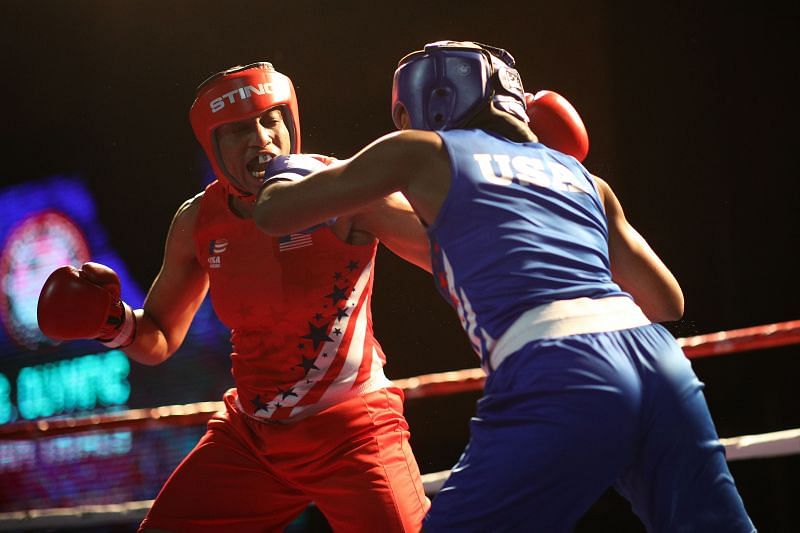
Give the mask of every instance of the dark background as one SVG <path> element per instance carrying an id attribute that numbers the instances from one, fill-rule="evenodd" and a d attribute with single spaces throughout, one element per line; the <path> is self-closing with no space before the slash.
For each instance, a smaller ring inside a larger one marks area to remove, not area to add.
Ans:
<path id="1" fill-rule="evenodd" d="M 391 131 L 390 86 L 395 63 L 403 54 L 439 39 L 477 40 L 509 49 L 515 56 L 528 92 L 549 88 L 567 97 L 581 113 L 592 140 L 586 167 L 611 182 L 633 223 L 678 277 L 686 297 L 685 319 L 667 326 L 679 337 L 800 318 L 796 252 L 800 232 L 798 172 L 795 167 L 798 109 L 797 13 L 764 8 L 689 2 L 658 3 L 563 0 L 559 2 L 321 2 L 100 0 L 57 2 L 3 0 L 0 4 L 2 186 L 66 173 L 83 175 L 98 200 L 100 220 L 134 276 L 145 289 L 158 271 L 168 223 L 180 203 L 200 190 L 206 165 L 186 116 L 197 84 L 210 74 L 236 64 L 268 59 L 296 83 L 305 151 L 347 157 L 379 135 Z M 377 268 L 374 304 L 375 329 L 389 357 L 387 372 L 392 378 L 477 366 L 453 313 L 436 294 L 428 277 L 382 250 Z M 800 428 L 796 383 L 800 366 L 797 346 L 694 361 L 721 437 Z M 751 516 L 762 531 L 789 531 L 800 488 L 799 456 L 732 463 L 731 467 Z M 465 394 L 447 398 L 407 401 L 412 438 L 423 473 L 449 468 L 467 440 L 467 423 L 477 395 Z M 621 499 L 609 492 L 580 524 L 583 531 L 642 530 Z"/>

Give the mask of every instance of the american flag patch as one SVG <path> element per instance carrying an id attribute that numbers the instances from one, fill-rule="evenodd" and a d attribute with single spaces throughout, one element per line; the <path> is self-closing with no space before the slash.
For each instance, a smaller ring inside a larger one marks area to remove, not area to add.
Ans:
<path id="1" fill-rule="evenodd" d="M 311 234 L 305 233 L 298 233 L 279 237 L 278 241 L 279 245 L 279 251 L 282 252 L 305 247 L 313 245 Z"/>
<path id="2" fill-rule="evenodd" d="M 210 255 L 217 255 L 222 253 L 226 251 L 229 242 L 225 239 L 218 239 L 210 241 L 209 252 Z"/>

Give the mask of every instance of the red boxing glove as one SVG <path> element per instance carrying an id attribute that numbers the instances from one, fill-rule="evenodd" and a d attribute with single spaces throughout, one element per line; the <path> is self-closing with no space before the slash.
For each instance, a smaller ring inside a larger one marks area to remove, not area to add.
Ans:
<path id="1" fill-rule="evenodd" d="M 530 127 L 541 143 L 548 147 L 572 156 L 579 161 L 583 161 L 588 153 L 589 147 L 589 139 L 583 121 L 573 106 L 563 97 L 553 91 L 543 90 L 535 94 L 525 93 L 525 97 L 527 108 L 527 114 L 530 120 Z"/>
<path id="2" fill-rule="evenodd" d="M 136 328 L 136 321 L 130 306 L 120 300 L 120 282 L 116 273 L 107 266 L 96 263 L 86 263 L 78 270 L 71 266 L 64 266 L 57 269 L 48 277 L 40 293 L 37 310 L 37 316 L 40 330 L 47 336 L 55 340 L 95 339 L 112 348 L 128 346 L 133 340 Z"/>

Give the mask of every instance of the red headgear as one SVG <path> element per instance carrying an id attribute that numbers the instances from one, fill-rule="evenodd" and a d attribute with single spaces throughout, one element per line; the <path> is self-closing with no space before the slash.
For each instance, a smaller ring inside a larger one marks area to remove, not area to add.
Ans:
<path id="1" fill-rule="evenodd" d="M 269 109 L 280 106 L 290 135 L 291 143 L 291 153 L 300 153 L 300 136 L 299 115 L 296 97 L 292 82 L 288 77 L 274 70 L 273 66 L 267 62 L 259 62 L 244 66 L 234 67 L 216 74 L 206 80 L 198 87 L 196 98 L 190 109 L 190 121 L 196 137 L 203 148 L 218 179 L 227 189 L 229 193 L 241 197 L 251 195 L 236 188 L 223 164 L 215 134 L 215 129 L 224 124 L 258 116 Z"/>

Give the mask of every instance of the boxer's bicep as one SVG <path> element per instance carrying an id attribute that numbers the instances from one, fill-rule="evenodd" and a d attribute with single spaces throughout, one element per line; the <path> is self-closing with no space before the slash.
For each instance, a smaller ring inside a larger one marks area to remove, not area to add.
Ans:
<path id="1" fill-rule="evenodd" d="M 162 266 L 146 297 L 138 336 L 148 337 L 150 341 L 137 343 L 142 345 L 142 350 L 161 354 L 165 358 L 170 356 L 181 344 L 197 310 L 205 297 L 209 284 L 208 278 L 197 260 L 194 250 L 193 230 L 200 202 L 199 196 L 180 207 L 173 220 L 167 238 Z"/>
<path id="2" fill-rule="evenodd" d="M 631 295 L 650 320 L 657 322 L 677 320 L 683 315 L 683 293 L 675 277 L 646 241 L 626 219 L 621 204 L 607 183 L 595 176 L 607 216 L 609 237 L 608 242 L 612 278 L 620 287 Z"/>
<path id="3" fill-rule="evenodd" d="M 426 231 L 407 199 L 401 192 L 395 192 L 369 204 L 366 208 L 352 216 L 351 234 L 361 234 L 365 232 L 378 238 L 384 246 L 403 259 L 429 272 L 431 271 L 429 242 Z"/>
<path id="4" fill-rule="evenodd" d="M 301 181 L 291 182 L 280 181 L 266 185 L 259 194 L 254 211 L 254 220 L 261 229 L 272 235 L 282 235 L 300 230 L 341 215 L 352 214 L 369 208 L 372 203 L 395 192 L 411 190 L 410 182 L 425 172 L 430 149 L 415 136 L 390 134 L 372 143 L 352 158 L 311 174 Z"/>

